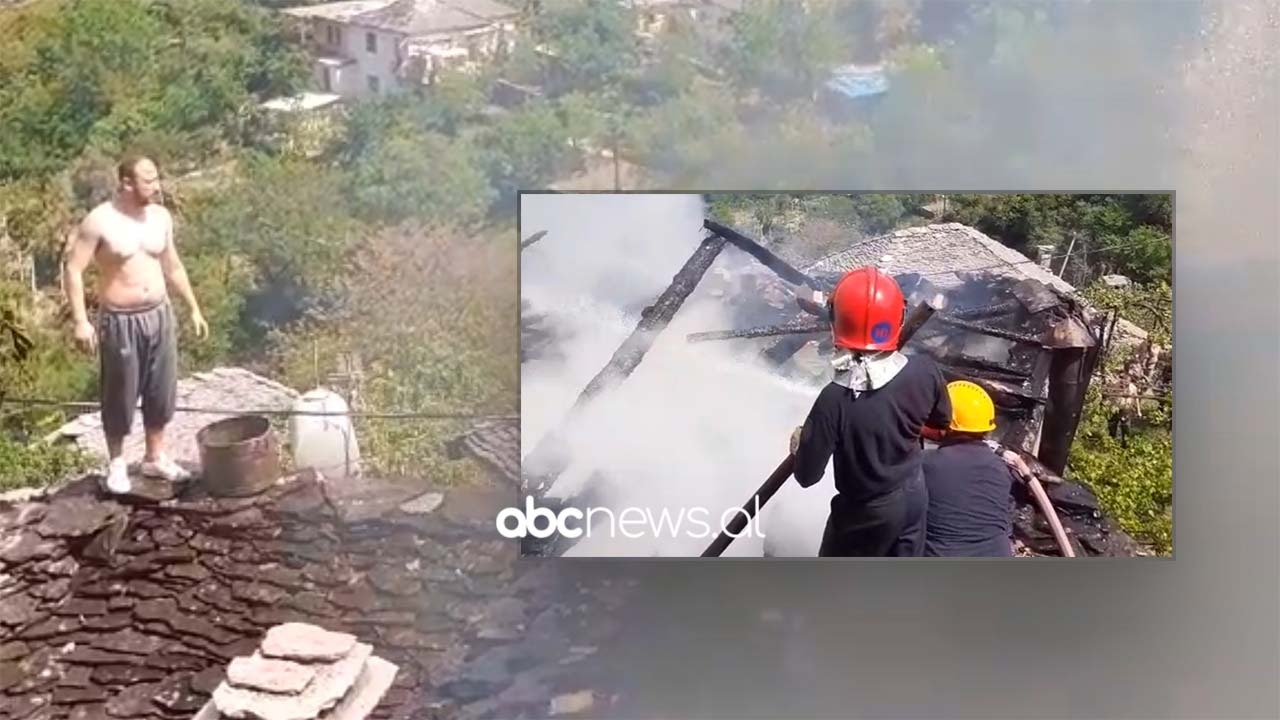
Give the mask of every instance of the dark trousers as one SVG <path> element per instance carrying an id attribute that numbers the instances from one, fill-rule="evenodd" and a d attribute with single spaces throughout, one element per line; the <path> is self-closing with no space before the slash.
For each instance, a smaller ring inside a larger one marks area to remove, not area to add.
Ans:
<path id="1" fill-rule="evenodd" d="M 905 484 L 904 491 L 906 502 L 906 514 L 903 530 L 892 547 L 890 555 L 896 557 L 921 557 L 924 553 L 927 530 L 927 513 L 929 501 L 928 490 L 922 474 L 918 474 Z"/>
<path id="2" fill-rule="evenodd" d="M 128 310 L 101 310 L 98 321 L 102 428 L 108 438 L 126 436 L 131 430 L 136 406 L 140 398 L 145 429 L 164 428 L 173 417 L 176 403 L 177 357 L 176 337 L 177 329 L 170 303 L 164 299 L 148 307 Z"/>
<path id="3" fill-rule="evenodd" d="M 918 474 L 895 490 L 878 497 L 856 502 L 848 501 L 838 494 L 832 501 L 832 510 L 827 522 L 819 552 L 819 557 L 917 557 L 923 555 L 927 525 L 928 493 L 922 475 Z"/>

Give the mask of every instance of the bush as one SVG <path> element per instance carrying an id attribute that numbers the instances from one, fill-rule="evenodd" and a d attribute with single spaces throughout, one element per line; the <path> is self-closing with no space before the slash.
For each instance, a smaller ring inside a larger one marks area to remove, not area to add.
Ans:
<path id="1" fill-rule="evenodd" d="M 368 220 L 377 223 L 396 223 L 411 219 L 440 223 L 446 217 L 451 224 L 469 225 L 482 219 L 494 195 L 485 176 L 481 156 L 470 143 L 431 132 L 398 135 L 380 142 L 377 149 L 354 166 L 350 172 L 353 200 L 359 213 Z"/>
<path id="2" fill-rule="evenodd" d="M 0 492 L 23 487 L 43 487 L 69 478 L 88 469 L 93 463 L 91 458 L 77 447 L 72 445 L 56 445 L 39 442 L 28 446 L 0 434 Z"/>
<path id="3" fill-rule="evenodd" d="M 1163 406 L 1144 418 L 1144 426 L 1135 428 L 1123 446 L 1108 433 L 1107 422 L 1111 410 L 1102 402 L 1101 391 L 1091 386 L 1084 414 L 1069 459 L 1069 477 L 1084 483 L 1096 494 L 1104 511 L 1126 531 L 1141 541 L 1149 543 L 1160 554 L 1172 552 L 1172 431 L 1167 426 L 1168 406 Z"/>

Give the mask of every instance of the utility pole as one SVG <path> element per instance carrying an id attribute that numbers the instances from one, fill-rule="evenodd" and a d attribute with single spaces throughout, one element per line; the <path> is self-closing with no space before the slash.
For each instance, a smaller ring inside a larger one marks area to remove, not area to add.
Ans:
<path id="1" fill-rule="evenodd" d="M 1067 266 L 1077 238 L 1077 234 L 1074 230 L 1072 233 L 1071 240 L 1062 264 L 1057 274 L 1061 278 Z"/>
<path id="2" fill-rule="evenodd" d="M 612 152 L 614 183 L 614 192 L 621 191 L 620 175 L 619 141 L 616 129 L 612 136 Z"/>

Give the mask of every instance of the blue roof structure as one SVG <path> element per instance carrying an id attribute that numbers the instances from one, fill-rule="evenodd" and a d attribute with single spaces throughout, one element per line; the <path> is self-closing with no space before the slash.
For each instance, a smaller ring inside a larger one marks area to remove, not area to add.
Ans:
<path id="1" fill-rule="evenodd" d="M 882 67 L 872 67 L 844 66 L 834 70 L 830 79 L 825 83 L 825 87 L 833 92 L 850 99 L 859 99 L 877 96 L 886 93 L 889 88 L 889 81 Z"/>

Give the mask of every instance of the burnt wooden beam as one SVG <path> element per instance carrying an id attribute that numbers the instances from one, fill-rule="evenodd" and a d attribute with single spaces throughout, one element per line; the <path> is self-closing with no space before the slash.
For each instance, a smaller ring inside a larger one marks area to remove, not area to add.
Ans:
<path id="1" fill-rule="evenodd" d="M 1062 348 L 1054 351 L 1049 376 L 1049 389 L 1038 456 L 1043 463 L 1054 472 L 1061 475 L 1065 472 L 1070 449 L 1081 414 L 1088 380 L 1085 348 Z"/>
<path id="2" fill-rule="evenodd" d="M 730 339 L 741 339 L 826 332 L 830 326 L 827 322 L 810 322 L 791 323 L 780 325 L 763 326 L 739 330 L 710 331 L 687 334 L 686 339 L 690 343 Z"/>
<path id="3" fill-rule="evenodd" d="M 962 320 L 973 320 L 1008 314 L 1020 307 L 1020 303 L 1016 301 L 1008 301 L 988 305 L 957 310 L 950 313 L 950 317 Z"/>
<path id="4" fill-rule="evenodd" d="M 529 237 L 521 241 L 520 246 L 521 250 L 525 249 L 540 240 L 546 235 L 548 231 L 543 230 L 535 233 Z"/>
<path id="5" fill-rule="evenodd" d="M 816 290 L 825 290 L 818 282 L 785 261 L 756 241 L 728 227 L 709 219 L 704 219 L 704 228 L 724 239 L 753 257 L 784 280 L 794 285 L 804 285 Z"/>
<path id="6" fill-rule="evenodd" d="M 942 316 L 938 319 L 942 324 L 960 329 L 1026 344 L 1037 345 L 1043 345 L 1043 340 L 1038 337 L 1014 332 L 958 319 L 953 316 Z"/>
<path id="7" fill-rule="evenodd" d="M 541 496 L 569 464 L 563 441 L 563 432 L 568 423 L 599 393 L 622 382 L 635 370 L 660 333 L 668 324 L 698 284 L 728 241 L 715 235 L 706 237 L 655 302 L 644 309 L 635 329 L 617 349 L 611 359 L 584 388 L 562 421 L 538 443 L 525 459 L 522 470 L 522 487 L 525 492 Z"/>

